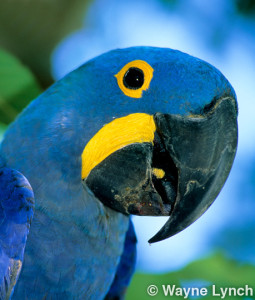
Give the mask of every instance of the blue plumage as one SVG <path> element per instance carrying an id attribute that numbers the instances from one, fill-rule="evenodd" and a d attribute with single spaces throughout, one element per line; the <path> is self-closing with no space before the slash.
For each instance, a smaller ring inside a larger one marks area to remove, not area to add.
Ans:
<path id="1" fill-rule="evenodd" d="M 12 293 L 21 269 L 26 241 L 33 215 L 34 205 L 34 197 L 32 189 L 27 180 L 23 175 L 15 170 L 6 168 L 0 168 L 0 198 L 1 202 L 0 211 L 0 221 L 1 219 L 0 229 L 0 299 L 7 299 Z"/>
<path id="2" fill-rule="evenodd" d="M 232 87 L 221 73 L 210 65 L 200 60 L 175 50 L 146 47 L 135 47 L 127 49 L 111 51 L 90 61 L 57 82 L 31 103 L 8 129 L 2 142 L 0 152 L 2 162 L 0 192 L 2 224 L 0 228 L 0 241 L 9 245 L 9 250 L 1 253 L 7 255 L 7 260 L 1 258 L 0 279 L 3 280 L 3 273 L 10 257 L 22 261 L 25 242 L 26 247 L 22 269 L 12 299 L 102 299 L 108 294 L 109 298 L 121 293 L 128 283 L 133 272 L 136 239 L 129 217 L 106 206 L 81 184 L 81 155 L 85 146 L 102 127 L 114 119 L 136 113 L 155 114 L 156 112 L 188 116 L 201 113 L 205 106 L 227 95 L 236 98 Z M 141 98 L 132 98 L 124 94 L 118 86 L 115 76 L 123 66 L 133 60 L 146 60 L 154 70 L 149 89 L 144 91 Z M 26 179 L 15 170 L 19 170 L 28 180 L 33 189 L 35 197 L 35 212 L 30 232 L 26 243 L 26 237 L 32 215 L 33 195 Z M 16 244 L 14 249 L 10 245 L 15 231 L 20 245 Z M 15 180 L 21 183 L 18 189 L 13 189 Z M 16 229 L 15 224 L 21 225 L 23 229 Z M 12 224 L 9 228 L 5 224 Z"/>
<path id="3" fill-rule="evenodd" d="M 137 241 L 133 225 L 130 219 L 129 226 L 128 231 L 127 231 L 125 240 L 124 249 L 120 259 L 120 262 L 116 271 L 115 277 L 113 282 L 106 296 L 105 300 L 124 299 L 125 293 L 135 269 L 136 257 L 136 245 Z"/>

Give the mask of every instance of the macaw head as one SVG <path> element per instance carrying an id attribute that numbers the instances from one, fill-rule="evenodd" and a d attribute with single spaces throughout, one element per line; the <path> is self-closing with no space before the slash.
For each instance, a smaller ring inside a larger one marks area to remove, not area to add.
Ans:
<path id="1" fill-rule="evenodd" d="M 216 198 L 227 178 L 235 156 L 237 144 L 237 105 L 235 93 L 228 81 L 217 69 L 205 62 L 181 52 L 169 49 L 148 47 L 134 47 L 126 49 L 112 51 L 95 58 L 74 71 L 58 82 L 30 105 L 23 115 L 23 119 L 31 120 L 31 114 L 36 125 L 34 130 L 38 143 L 47 143 L 55 138 L 55 144 L 47 148 L 47 160 L 61 165 L 62 174 L 72 174 L 68 178 L 77 178 L 88 193 L 92 194 L 105 205 L 120 213 L 127 214 L 161 216 L 170 216 L 163 228 L 148 242 L 156 242 L 172 236 L 188 226 L 203 214 Z M 29 131 L 32 125 L 27 125 L 23 129 Z M 75 163 L 70 164 L 71 158 L 75 156 Z"/>
<path id="2" fill-rule="evenodd" d="M 82 179 L 85 185 L 106 205 L 117 211 L 127 214 L 161 216 L 171 216 L 166 224 L 149 242 L 154 242 L 162 240 L 175 234 L 187 227 L 206 211 L 220 191 L 228 175 L 235 155 L 237 143 L 237 105 L 234 91 L 224 76 L 212 66 L 200 60 L 183 53 L 168 49 L 139 47 L 113 51 L 93 60 L 83 67 L 89 69 L 94 95 L 90 98 L 98 109 L 104 111 L 104 117 L 108 117 L 84 147 L 82 155 Z"/>

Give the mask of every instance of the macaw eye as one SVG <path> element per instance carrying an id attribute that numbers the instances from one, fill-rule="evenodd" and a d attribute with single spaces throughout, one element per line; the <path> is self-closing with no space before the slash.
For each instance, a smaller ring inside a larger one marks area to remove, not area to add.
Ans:
<path id="1" fill-rule="evenodd" d="M 153 76 L 153 69 L 147 62 L 140 60 L 135 60 L 125 65 L 115 76 L 117 78 L 117 82 L 119 87 L 125 95 L 134 98 L 141 98 L 142 96 L 142 92 L 148 89 L 152 78 Z"/>
<path id="2" fill-rule="evenodd" d="M 144 74 L 142 70 L 134 67 L 132 67 L 128 69 L 123 78 L 123 82 L 125 87 L 130 89 L 134 89 L 135 90 L 141 88 L 144 82 Z"/>

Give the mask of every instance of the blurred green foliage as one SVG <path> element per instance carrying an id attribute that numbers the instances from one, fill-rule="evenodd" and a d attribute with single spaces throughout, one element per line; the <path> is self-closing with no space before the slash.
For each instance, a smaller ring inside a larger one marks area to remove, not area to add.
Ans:
<path id="1" fill-rule="evenodd" d="M 82 26 L 83 21 L 88 4 L 93 0 L 4 0 L 0 0 L 0 47 L 5 49 L 12 53 L 31 69 L 39 81 L 42 86 L 46 87 L 52 83 L 50 58 L 52 52 L 58 43 L 68 34 Z"/>
<path id="2" fill-rule="evenodd" d="M 141 300 L 153 298 L 147 294 L 147 289 L 149 285 L 157 285 L 159 293 L 152 299 L 160 300 L 168 298 L 163 294 L 162 285 L 176 285 L 176 287 L 183 287 L 183 283 L 187 287 L 206 287 L 208 290 L 208 295 L 200 298 L 207 300 L 215 300 L 216 298 L 220 299 L 220 297 L 209 295 L 209 293 L 213 284 L 218 288 L 217 293 L 219 288 L 230 287 L 239 288 L 247 285 L 255 290 L 255 266 L 245 264 L 241 264 L 236 261 L 228 259 L 219 253 L 218 253 L 208 258 L 199 260 L 198 260 L 191 263 L 182 269 L 174 272 L 163 274 L 150 274 L 136 273 L 132 280 L 131 284 L 128 289 L 126 300 L 141 299 Z M 235 297 L 227 297 L 224 299 L 247 299 L 247 297 Z M 172 300 L 184 299 L 183 297 L 177 296 L 171 296 Z M 201 286 L 194 284 L 194 282 L 202 282 Z M 255 299 L 255 294 L 253 297 L 249 297 L 249 299 Z"/>
<path id="3" fill-rule="evenodd" d="M 4 124 L 0 123 L 0 143 L 3 137 L 3 135 L 6 129 L 6 126 Z"/>
<path id="4" fill-rule="evenodd" d="M 0 49 L 0 123 L 7 124 L 14 120 L 17 114 L 33 99 L 42 91 L 35 79 L 34 75 L 30 71 L 30 70 L 20 63 L 16 58 L 4 51 Z M 1 126 L 0 130 L 3 130 L 3 126 Z"/>
<path id="5" fill-rule="evenodd" d="M 245 15 L 252 16 L 254 17 L 255 15 L 255 0 L 235 0 L 237 9 L 239 12 Z"/>

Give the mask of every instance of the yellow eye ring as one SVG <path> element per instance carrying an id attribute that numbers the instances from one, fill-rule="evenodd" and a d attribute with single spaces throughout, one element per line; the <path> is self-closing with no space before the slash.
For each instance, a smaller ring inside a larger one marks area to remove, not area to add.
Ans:
<path id="1" fill-rule="evenodd" d="M 125 95 L 134 98 L 141 98 L 142 96 L 142 92 L 148 89 L 152 78 L 153 76 L 153 69 L 147 62 L 140 60 L 137 60 L 130 62 L 123 67 L 115 76 L 117 78 L 117 82 L 119 87 Z"/>

